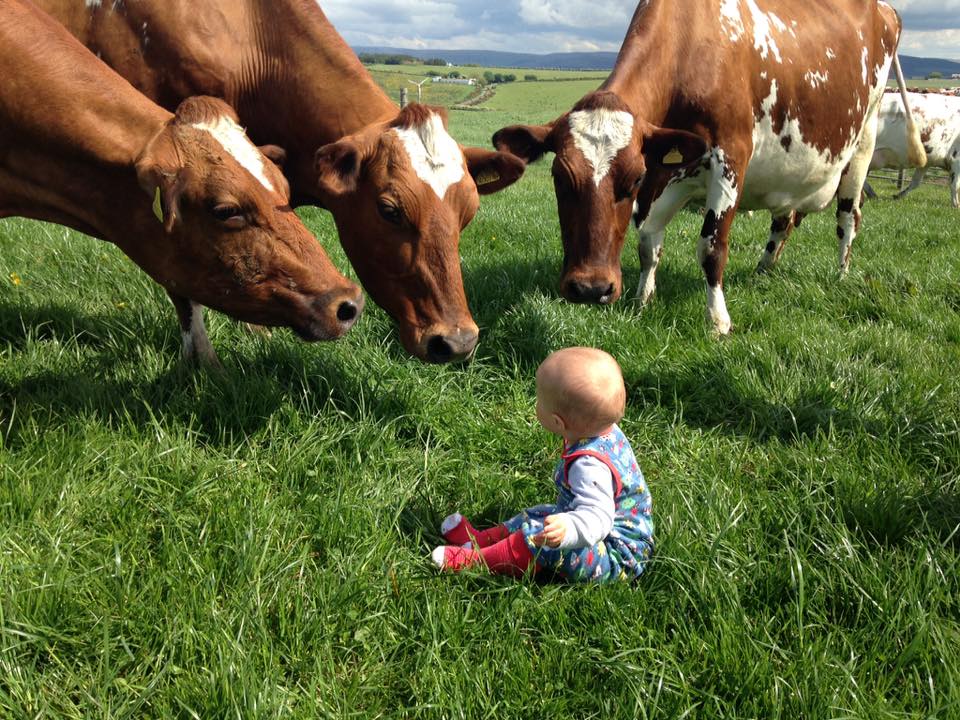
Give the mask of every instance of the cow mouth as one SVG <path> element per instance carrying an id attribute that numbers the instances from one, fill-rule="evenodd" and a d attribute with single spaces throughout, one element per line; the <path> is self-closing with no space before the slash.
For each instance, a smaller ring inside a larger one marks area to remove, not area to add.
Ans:
<path id="1" fill-rule="evenodd" d="M 590 304 L 609 305 L 615 302 L 619 296 L 618 289 L 615 283 L 609 282 L 604 282 L 597 284 L 590 284 L 574 281 L 570 281 L 563 284 L 561 291 L 564 298 L 574 304 Z"/>
<path id="2" fill-rule="evenodd" d="M 412 346 L 408 346 L 408 350 L 416 357 L 422 361 L 432 364 L 450 364 L 468 361 L 474 355 L 479 339 L 479 332 L 475 325 L 445 329 L 434 327 L 424 332 Z"/>

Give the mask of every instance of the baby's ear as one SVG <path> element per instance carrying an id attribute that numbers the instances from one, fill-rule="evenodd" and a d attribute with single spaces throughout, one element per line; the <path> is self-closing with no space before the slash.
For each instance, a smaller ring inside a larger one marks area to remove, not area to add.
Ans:
<path id="1" fill-rule="evenodd" d="M 554 423 L 554 431 L 558 434 L 562 434 L 566 431 L 567 427 L 567 423 L 562 416 L 556 413 L 551 413 L 550 416 Z"/>

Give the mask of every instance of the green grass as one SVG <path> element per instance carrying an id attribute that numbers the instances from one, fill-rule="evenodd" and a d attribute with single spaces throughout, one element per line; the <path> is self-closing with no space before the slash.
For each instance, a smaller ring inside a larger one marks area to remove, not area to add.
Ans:
<path id="1" fill-rule="evenodd" d="M 555 293 L 562 258 L 548 163 L 540 163 L 517 186 L 486 200 L 462 240 L 465 283 L 483 337 L 474 362 L 461 367 L 428 367 L 404 356 L 388 318 L 371 304 L 354 330 L 337 344 L 304 345 L 285 330 L 263 340 L 221 316 L 209 315 L 210 335 L 227 369 L 222 373 L 192 373 L 178 365 L 179 332 L 164 293 L 112 247 L 56 227 L 19 220 L 0 221 L 0 718 L 518 717 L 535 709 L 557 718 L 954 718 L 960 716 L 960 426 L 960 268 L 956 217 L 942 188 L 925 187 L 902 202 L 869 203 L 849 278 L 837 281 L 835 234 L 830 212 L 805 220 L 775 272 L 753 275 L 769 219 L 759 214 L 736 222 L 725 286 L 736 332 L 720 341 L 705 332 L 703 278 L 693 251 L 701 218 L 684 211 L 670 228 L 655 303 L 644 311 L 628 300 L 606 309 L 565 304 Z M 630 393 L 625 428 L 654 492 L 659 547 L 649 571 L 637 586 L 567 587 L 485 577 L 440 577 L 426 562 L 442 517 L 458 508 L 484 524 L 549 498 L 557 444 L 534 420 L 534 369 L 550 350 L 578 343 L 606 348 L 621 360 Z M 453 112 L 450 126 L 467 142 L 483 143 L 515 114 L 507 107 L 488 112 Z M 309 209 L 301 213 L 342 269 L 348 269 L 327 214 Z M 632 293 L 639 275 L 633 232 L 624 255 L 624 277 Z"/>
<path id="2" fill-rule="evenodd" d="M 405 68 L 402 70 L 388 70 L 370 69 L 371 74 L 374 79 L 394 101 L 399 103 L 401 89 L 406 88 L 409 101 L 416 101 L 418 96 L 418 89 L 412 82 L 420 83 L 425 79 L 426 75 L 406 70 L 406 66 L 392 66 Z M 420 93 L 421 101 L 426 104 L 448 107 L 461 102 L 476 90 L 476 87 L 449 84 L 435 83 L 428 81 L 421 86 Z"/>

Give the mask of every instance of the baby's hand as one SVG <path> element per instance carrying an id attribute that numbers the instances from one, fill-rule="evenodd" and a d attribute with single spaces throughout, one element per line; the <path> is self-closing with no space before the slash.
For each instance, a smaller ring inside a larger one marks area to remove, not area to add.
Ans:
<path id="1" fill-rule="evenodd" d="M 559 515 L 550 515 L 545 519 L 543 532 L 537 537 L 539 545 L 547 545 L 548 547 L 555 548 L 559 547 L 565 537 L 567 528 L 565 519 Z"/>

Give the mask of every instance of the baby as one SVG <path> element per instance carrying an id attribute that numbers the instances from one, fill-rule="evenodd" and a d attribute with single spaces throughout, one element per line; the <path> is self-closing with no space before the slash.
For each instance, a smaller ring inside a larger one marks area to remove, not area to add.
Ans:
<path id="1" fill-rule="evenodd" d="M 435 565 L 452 572 L 483 565 L 494 573 L 520 577 L 530 570 L 577 582 L 604 582 L 635 579 L 642 573 L 653 550 L 652 500 L 629 442 L 616 424 L 624 416 L 625 388 L 619 365 L 611 355 L 596 349 L 576 347 L 553 352 L 539 367 L 536 375 L 537 417 L 543 427 L 564 439 L 563 453 L 553 475 L 559 493 L 555 504 L 535 506 L 497 526 L 479 532 L 459 512 L 444 519 L 440 532 L 451 545 L 437 547 L 431 555 Z"/>

